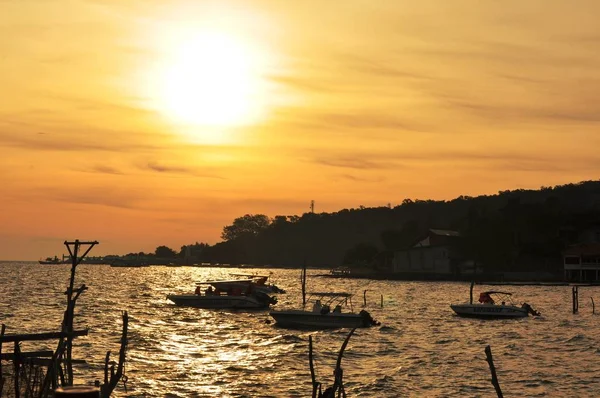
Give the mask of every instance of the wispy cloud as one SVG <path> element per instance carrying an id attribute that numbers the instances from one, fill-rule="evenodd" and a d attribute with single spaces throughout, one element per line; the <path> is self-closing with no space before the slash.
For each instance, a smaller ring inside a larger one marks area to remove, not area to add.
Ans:
<path id="1" fill-rule="evenodd" d="M 316 163 L 328 166 L 340 168 L 345 168 L 365 170 L 376 169 L 394 168 L 397 166 L 391 162 L 385 163 L 380 161 L 368 160 L 366 159 L 376 157 L 376 154 L 368 157 L 363 157 L 358 156 L 340 157 L 314 158 L 311 160 Z"/>
<path id="2" fill-rule="evenodd" d="M 163 163 L 156 161 L 150 161 L 139 165 L 140 169 L 159 173 L 170 174 L 182 174 L 197 177 L 210 178 L 221 179 L 225 178 L 216 173 L 213 168 L 208 172 L 203 171 L 193 168 L 184 166 L 176 165 L 171 165 Z"/>

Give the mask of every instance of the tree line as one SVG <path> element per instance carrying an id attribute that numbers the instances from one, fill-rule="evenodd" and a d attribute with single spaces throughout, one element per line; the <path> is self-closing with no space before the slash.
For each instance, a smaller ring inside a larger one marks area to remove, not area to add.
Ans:
<path id="1" fill-rule="evenodd" d="M 506 190 L 494 195 L 484 195 L 475 197 L 463 196 L 447 201 L 404 199 L 399 206 L 365 207 L 346 209 L 331 213 L 305 213 L 301 215 L 277 215 L 272 218 L 262 214 L 247 214 L 234 219 L 232 223 L 224 227 L 221 235 L 222 241 L 213 245 L 198 242 L 182 246 L 179 252 L 162 245 L 153 254 L 159 257 L 188 258 L 195 262 L 284 266 L 300 266 L 305 262 L 311 266 L 364 265 L 377 266 L 373 260 L 378 253 L 407 249 L 430 228 L 454 230 L 461 233 L 461 251 L 490 270 L 556 270 L 560 265 L 561 253 L 567 245 L 576 243 L 584 229 L 600 225 L 600 181 L 585 181 L 580 183 L 541 188 L 537 190 Z"/>

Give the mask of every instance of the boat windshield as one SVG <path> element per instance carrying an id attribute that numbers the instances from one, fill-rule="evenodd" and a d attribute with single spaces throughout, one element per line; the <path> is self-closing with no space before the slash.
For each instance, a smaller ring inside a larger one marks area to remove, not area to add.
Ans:
<path id="1" fill-rule="evenodd" d="M 353 295 L 351 293 L 343 292 L 313 292 L 308 295 L 307 302 L 312 300 L 321 302 L 325 305 L 332 306 L 342 305 L 346 305 L 350 300 L 350 304 L 352 304 L 350 299 Z"/>

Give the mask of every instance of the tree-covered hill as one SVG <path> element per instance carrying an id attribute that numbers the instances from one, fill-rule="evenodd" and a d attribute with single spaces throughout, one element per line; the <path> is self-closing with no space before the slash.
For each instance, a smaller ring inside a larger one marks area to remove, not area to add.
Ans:
<path id="1" fill-rule="evenodd" d="M 404 199 L 400 206 L 344 209 L 333 213 L 306 213 L 300 216 L 277 215 L 272 218 L 259 214 L 248 214 L 234 220 L 232 224 L 224 227 L 221 242 L 211 246 L 194 244 L 188 249 L 199 262 L 241 263 L 299 266 L 305 261 L 312 266 L 335 266 L 352 260 L 352 257 L 371 256 L 374 251 L 397 250 L 410 246 L 419 235 L 430 228 L 446 229 L 460 231 L 465 238 L 465 251 L 490 268 L 522 269 L 544 259 L 559 259 L 561 250 L 568 244 L 577 242 L 579 232 L 596 225 L 600 225 L 600 181 L 587 181 L 579 183 L 531 190 L 502 191 L 497 194 L 474 197 L 462 196 L 449 201 L 417 200 Z"/>

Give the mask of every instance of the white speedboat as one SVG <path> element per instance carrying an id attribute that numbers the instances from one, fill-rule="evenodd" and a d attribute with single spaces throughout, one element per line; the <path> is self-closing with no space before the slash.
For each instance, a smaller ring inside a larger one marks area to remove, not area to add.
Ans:
<path id="1" fill-rule="evenodd" d="M 312 310 L 274 310 L 269 313 L 274 318 L 277 325 L 285 328 L 306 329 L 356 328 L 357 327 L 367 327 L 375 325 L 380 325 L 371 316 L 367 311 L 363 310 L 358 314 L 353 312 L 347 313 L 342 312 L 342 304 L 352 295 L 348 293 L 312 293 L 311 295 L 315 300 Z M 331 304 L 336 304 L 332 311 Z M 322 304 L 322 300 L 326 300 L 325 304 Z"/>
<path id="2" fill-rule="evenodd" d="M 274 284 L 269 282 L 270 275 L 263 275 L 247 273 L 235 273 L 231 276 L 244 278 L 244 280 L 250 280 L 253 285 L 253 288 L 258 291 L 261 291 L 268 294 L 282 294 L 286 292 Z"/>
<path id="3" fill-rule="evenodd" d="M 175 295 L 173 294 L 167 296 L 167 299 L 178 305 L 209 309 L 265 309 L 277 302 L 276 298 L 262 292 L 253 290 L 247 282 L 244 289 L 233 288 L 228 285 L 228 281 L 215 281 L 213 282 L 208 282 L 198 285 L 194 294 Z M 205 290 L 201 289 L 201 285 L 209 285 Z"/>
<path id="4" fill-rule="evenodd" d="M 487 291 L 480 293 L 479 302 L 477 303 L 454 304 L 450 305 L 452 309 L 458 316 L 467 317 L 483 318 L 487 319 L 492 318 L 523 318 L 529 315 L 539 316 L 541 314 L 534 310 L 529 304 L 525 303 L 519 306 L 513 303 L 511 299 L 512 293 L 496 291 Z"/>

